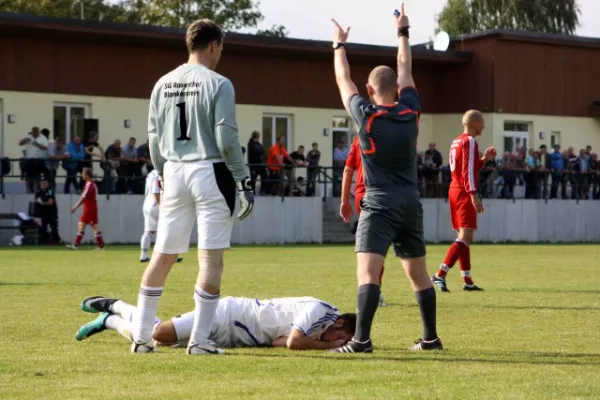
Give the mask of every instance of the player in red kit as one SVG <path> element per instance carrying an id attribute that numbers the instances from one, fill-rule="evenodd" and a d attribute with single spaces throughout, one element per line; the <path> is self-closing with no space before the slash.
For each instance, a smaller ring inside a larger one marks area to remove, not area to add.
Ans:
<path id="1" fill-rule="evenodd" d="M 449 292 L 446 283 L 446 275 L 458 260 L 464 282 L 463 291 L 479 291 L 484 290 L 475 285 L 471 277 L 470 248 L 477 225 L 477 214 L 483 212 L 484 210 L 477 192 L 478 186 L 479 171 L 487 160 L 493 159 L 497 153 L 493 146 L 486 149 L 483 157 L 480 158 L 476 137 L 481 135 L 485 127 L 483 114 L 475 109 L 465 112 L 462 121 L 464 132 L 453 141 L 450 149 L 449 160 L 451 175 L 451 183 L 449 191 L 449 200 L 452 228 L 458 232 L 458 237 L 450 247 L 443 262 L 438 271 L 432 278 L 433 283 L 443 292 Z"/>
<path id="2" fill-rule="evenodd" d="M 366 190 L 363 179 L 362 166 L 359 139 L 357 135 L 352 144 L 346 162 L 343 176 L 340 215 L 346 223 L 350 223 L 353 213 L 352 207 L 350 201 L 350 193 L 354 172 L 356 172 L 356 177 L 354 191 L 356 213 L 360 214 L 361 208 L 361 202 Z M 380 294 L 379 302 L 379 306 L 386 307 L 383 294 Z M 380 287 L 383 274 L 383 267 L 380 276 Z"/>
<path id="3" fill-rule="evenodd" d="M 91 226 L 95 234 L 95 238 L 98 246 L 97 250 L 104 250 L 104 244 L 101 231 L 98 226 L 98 222 L 97 187 L 93 180 L 92 172 L 90 168 L 83 168 L 82 173 L 82 179 L 86 182 L 81 197 L 71 211 L 73 213 L 83 204 L 83 211 L 78 223 L 78 232 L 73 244 L 66 246 L 74 250 L 77 250 L 84 236 L 85 226 Z"/>

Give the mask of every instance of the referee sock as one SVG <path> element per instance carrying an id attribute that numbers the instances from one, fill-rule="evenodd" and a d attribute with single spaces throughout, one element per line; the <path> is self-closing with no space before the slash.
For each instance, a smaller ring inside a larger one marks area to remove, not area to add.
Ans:
<path id="1" fill-rule="evenodd" d="M 419 306 L 423 324 L 423 340 L 430 341 L 437 339 L 436 322 L 436 293 L 434 288 L 432 287 L 421 291 L 414 292 Z"/>
<path id="2" fill-rule="evenodd" d="M 362 285 L 358 288 L 357 304 L 358 312 L 357 310 L 356 331 L 354 337 L 355 340 L 363 343 L 368 341 L 370 338 L 371 328 L 375 313 L 378 307 L 380 294 L 380 286 L 373 284 L 368 284 Z"/>
<path id="3" fill-rule="evenodd" d="M 132 332 L 132 336 L 135 341 L 146 343 L 152 343 L 152 334 L 157 312 L 158 304 L 163 291 L 163 287 L 148 287 L 141 285 L 138 297 L 137 312 L 133 315 Z"/>
<path id="4" fill-rule="evenodd" d="M 194 321 L 189 343 L 188 348 L 195 344 L 203 345 L 207 343 L 218 304 L 220 293 L 214 295 L 207 292 L 203 289 L 196 286 L 194 292 L 195 309 L 194 312 Z"/>

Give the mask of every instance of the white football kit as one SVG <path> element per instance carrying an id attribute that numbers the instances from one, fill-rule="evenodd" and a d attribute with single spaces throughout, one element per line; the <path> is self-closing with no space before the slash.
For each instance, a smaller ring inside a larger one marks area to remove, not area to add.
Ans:
<path id="1" fill-rule="evenodd" d="M 153 170 L 147 175 L 145 187 L 145 197 L 143 205 L 144 225 L 144 232 L 156 232 L 158 223 L 159 211 L 159 206 L 156 200 L 155 194 L 160 195 L 159 178 L 157 171 Z"/>
<path id="2" fill-rule="evenodd" d="M 337 308 L 321 300 L 311 297 L 298 297 L 263 300 L 234 297 L 226 297 L 219 300 L 218 306 L 209 339 L 215 342 L 217 346 L 225 348 L 271 346 L 275 339 L 284 336 L 289 336 L 293 328 L 300 330 L 307 336 L 317 340 L 336 321 L 340 314 Z M 181 346 L 187 346 L 192 329 L 194 316 L 192 311 L 172 319 L 178 341 Z"/>
<path id="3" fill-rule="evenodd" d="M 198 249 L 229 249 L 233 224 L 233 214 L 237 193 L 236 181 L 243 181 L 248 175 L 240 145 L 235 117 L 235 96 L 233 86 L 229 80 L 204 66 L 184 64 L 161 78 L 154 87 L 150 101 L 149 120 L 149 140 L 151 156 L 158 174 L 163 177 L 163 189 L 159 217 L 159 229 L 154 250 L 164 254 L 180 254 L 188 251 L 190 236 L 196 220 L 198 228 Z"/>

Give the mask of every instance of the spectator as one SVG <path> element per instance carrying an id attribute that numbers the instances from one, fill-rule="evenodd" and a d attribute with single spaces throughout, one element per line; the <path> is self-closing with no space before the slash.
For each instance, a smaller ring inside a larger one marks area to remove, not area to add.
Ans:
<path id="1" fill-rule="evenodd" d="M 57 190 L 56 189 L 56 178 L 59 165 L 62 161 L 64 167 L 65 160 L 69 160 L 69 154 L 65 145 L 63 138 L 57 138 L 54 142 L 49 144 L 48 149 L 48 160 L 46 163 L 47 173 L 47 177 L 49 184 L 53 191 Z"/>
<path id="2" fill-rule="evenodd" d="M 591 188 L 591 195 L 594 200 L 600 199 L 600 192 L 599 188 L 600 184 L 600 164 L 598 161 L 598 157 L 596 153 L 591 153 L 589 163 L 589 179 L 588 181 Z"/>
<path id="3" fill-rule="evenodd" d="M 552 168 L 552 161 L 551 157 L 547 152 L 547 145 L 541 145 L 539 155 L 540 167 L 539 169 L 540 173 L 540 177 L 539 179 L 541 183 L 542 192 L 542 196 L 545 200 L 548 196 L 548 192 L 547 188 L 548 182 L 548 177 Z"/>
<path id="4" fill-rule="evenodd" d="M 339 197 L 341 192 L 341 179 L 345 164 L 349 154 L 349 148 L 345 147 L 345 144 L 343 140 L 339 140 L 336 142 L 336 146 L 333 151 L 333 197 Z"/>
<path id="5" fill-rule="evenodd" d="M 587 145 L 585 150 L 585 154 L 587 158 L 590 158 L 592 153 L 592 147 L 591 145 Z"/>
<path id="6" fill-rule="evenodd" d="M 481 170 L 480 175 L 480 195 L 485 198 L 492 195 L 493 187 L 493 183 L 497 177 L 496 170 L 496 160 L 493 159 L 486 162 Z"/>
<path id="7" fill-rule="evenodd" d="M 23 169 L 25 173 L 27 193 L 35 193 L 39 188 L 39 182 L 41 175 L 46 173 L 46 169 L 45 162 L 47 158 L 48 143 L 48 138 L 43 135 L 41 135 L 38 127 L 33 127 L 27 138 L 22 139 L 19 143 L 20 146 L 26 146 L 24 155 L 25 159 L 23 165 Z"/>
<path id="8" fill-rule="evenodd" d="M 107 161 L 108 167 L 109 176 L 111 177 L 111 182 L 109 186 L 111 191 L 113 191 L 117 188 L 113 186 L 113 182 L 112 178 L 117 176 L 117 172 L 120 168 L 122 158 L 121 139 L 117 139 L 109 146 L 108 146 L 105 152 L 105 157 Z M 122 181 L 119 177 L 117 182 L 120 190 L 118 190 L 119 194 L 123 192 L 122 187 Z"/>
<path id="9" fill-rule="evenodd" d="M 255 189 L 257 178 L 260 176 L 261 182 L 259 195 L 264 195 L 265 191 L 269 191 L 271 185 L 268 181 L 265 155 L 265 151 L 263 146 L 260 142 L 260 133 L 255 130 L 252 134 L 247 146 L 247 154 L 252 186 Z"/>
<path id="10" fill-rule="evenodd" d="M 50 187 L 50 183 L 46 177 L 41 178 L 41 189 L 35 194 L 35 198 L 41 205 L 41 215 L 40 238 L 43 244 L 55 244 L 61 241 L 58 231 L 58 212 L 54 190 Z M 50 237 L 48 234 L 48 228 L 50 228 Z"/>
<path id="11" fill-rule="evenodd" d="M 434 156 L 432 152 L 426 151 L 424 155 L 425 157 L 423 161 L 422 170 L 422 174 L 425 180 L 425 197 L 434 198 L 438 198 L 438 177 L 439 175 L 438 168 L 433 158 Z"/>
<path id="12" fill-rule="evenodd" d="M 45 128 L 40 131 L 42 135 L 46 137 L 46 140 L 47 138 L 49 142 L 50 131 L 46 128 Z"/>
<path id="13" fill-rule="evenodd" d="M 306 194 L 305 187 L 306 187 L 304 178 L 302 177 L 298 177 L 295 186 L 294 184 L 294 189 L 290 192 L 292 197 L 301 197 L 306 196 Z"/>
<path id="14" fill-rule="evenodd" d="M 429 180 L 428 184 L 432 187 L 433 197 L 438 197 L 439 189 L 439 170 L 443 163 L 443 159 L 442 155 L 436 148 L 436 142 L 432 142 L 428 144 L 428 149 L 425 153 L 426 158 L 429 154 L 436 168 L 435 174 L 432 169 L 428 171 Z"/>
<path id="15" fill-rule="evenodd" d="M 565 161 L 565 169 L 568 175 L 568 180 L 571 186 L 571 199 L 579 199 L 579 186 L 577 178 L 578 174 L 576 167 L 578 170 L 578 157 L 575 153 L 573 147 L 569 147 L 563 154 Z"/>
<path id="16" fill-rule="evenodd" d="M 81 181 L 77 184 L 77 173 L 81 171 L 84 165 L 85 157 L 85 149 L 79 136 L 74 136 L 72 140 L 67 147 L 67 151 L 69 155 L 69 158 L 63 162 L 63 167 L 67 173 L 67 177 L 65 182 L 64 191 L 65 194 L 69 194 L 71 184 L 73 185 L 77 194 L 79 194 L 82 185 Z"/>
<path id="17" fill-rule="evenodd" d="M 579 199 L 588 200 L 589 185 L 588 187 L 589 171 L 589 162 L 590 160 L 588 155 L 584 149 L 581 149 L 580 152 L 579 157 L 576 158 L 573 165 L 574 176 L 576 183 L 577 190 L 576 197 Z"/>
<path id="18" fill-rule="evenodd" d="M 290 193 L 294 193 L 294 188 L 297 182 L 295 171 L 297 167 L 306 167 L 306 160 L 304 154 L 305 147 L 301 145 L 298 149 L 290 154 L 291 161 L 285 161 L 286 166 L 285 168 L 288 172 L 288 186 L 290 186 Z"/>
<path id="19" fill-rule="evenodd" d="M 122 147 L 122 156 L 120 166 L 120 170 L 118 173 L 120 176 L 125 178 L 125 191 L 129 194 L 136 192 L 136 178 L 141 175 L 141 167 L 138 158 L 135 138 L 131 137 L 126 146 Z"/>
<path id="20" fill-rule="evenodd" d="M 141 145 L 137 149 L 137 157 L 141 168 L 146 167 L 146 174 L 149 174 L 154 168 L 151 159 L 149 148 L 149 140 L 145 140 L 147 141 Z"/>
<path id="21" fill-rule="evenodd" d="M 285 147 L 285 139 L 282 137 L 278 137 L 277 142 L 270 148 L 267 162 L 270 173 L 270 178 L 271 182 L 276 182 L 276 186 L 272 188 L 271 194 L 278 194 L 282 196 L 285 194 L 284 180 L 285 178 L 286 170 L 281 168 L 285 166 L 285 159 L 293 163 L 293 161 L 290 157 Z"/>
<path id="22" fill-rule="evenodd" d="M 318 143 L 314 142 L 312 144 L 312 149 L 308 152 L 306 157 L 308 166 L 307 171 L 307 175 L 306 196 L 314 196 L 315 192 L 315 186 L 317 175 L 318 177 L 321 153 L 318 148 Z"/>
<path id="23" fill-rule="evenodd" d="M 91 131 L 88 139 L 84 143 L 85 150 L 86 154 L 86 158 L 89 162 L 85 164 L 88 167 L 93 168 L 93 163 L 90 161 L 98 160 L 102 164 L 106 161 L 104 153 L 105 151 L 98 141 L 98 135 L 96 131 Z"/>
<path id="24" fill-rule="evenodd" d="M 530 199 L 539 199 L 538 191 L 541 181 L 539 181 L 539 173 L 540 165 L 539 154 L 533 149 L 529 149 L 528 155 L 525 160 L 526 167 L 525 178 L 525 198 Z"/>
<path id="25" fill-rule="evenodd" d="M 554 199 L 557 198 L 558 185 L 561 184 L 561 198 L 566 199 L 566 188 L 565 165 L 565 160 L 560 150 L 560 145 L 556 144 L 554 147 L 554 151 L 551 155 L 551 166 L 552 164 L 551 174 L 552 178 L 550 199 Z"/>

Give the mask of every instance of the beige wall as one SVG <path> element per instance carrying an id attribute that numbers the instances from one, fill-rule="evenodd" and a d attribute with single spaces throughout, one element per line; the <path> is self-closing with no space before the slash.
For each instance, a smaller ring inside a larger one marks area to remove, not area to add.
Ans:
<path id="1" fill-rule="evenodd" d="M 145 141 L 146 135 L 147 113 L 148 100 L 139 99 L 116 98 L 0 91 L 0 103 L 3 114 L 2 123 L 4 140 L 0 154 L 11 157 L 19 157 L 21 153 L 17 142 L 30 131 L 32 125 L 53 130 L 53 102 L 89 104 L 89 117 L 98 119 L 101 143 L 106 146 L 116 138 L 126 139 L 131 136 L 136 137 L 139 142 Z M 250 105 L 237 105 L 237 113 L 241 141 L 244 146 L 253 130 L 262 131 L 262 114 L 278 114 L 291 116 L 291 150 L 300 145 L 308 147 L 314 142 L 318 142 L 322 151 L 322 165 L 331 165 L 332 157 L 332 145 L 331 126 L 333 117 L 346 117 L 346 112 L 342 109 L 322 109 L 277 107 Z M 563 146 L 572 146 L 578 149 L 590 144 L 595 149 L 600 149 L 600 119 L 501 114 L 486 114 L 487 129 L 479 140 L 481 149 L 493 144 L 502 152 L 504 144 L 503 137 L 503 121 L 517 121 L 530 122 L 530 144 L 536 147 L 543 143 L 550 145 L 550 131 L 560 131 Z M 445 156 L 452 140 L 461 132 L 460 120 L 461 116 L 457 114 L 424 114 L 421 119 L 420 128 L 419 149 L 426 149 L 429 141 L 435 141 L 439 150 Z M 7 114 L 14 114 L 17 122 L 11 125 L 7 121 Z M 124 119 L 132 120 L 132 127 L 128 129 L 124 128 Z M 545 132 L 545 139 L 539 139 L 539 132 Z M 323 130 L 328 128 L 329 136 L 324 135 Z"/>

